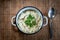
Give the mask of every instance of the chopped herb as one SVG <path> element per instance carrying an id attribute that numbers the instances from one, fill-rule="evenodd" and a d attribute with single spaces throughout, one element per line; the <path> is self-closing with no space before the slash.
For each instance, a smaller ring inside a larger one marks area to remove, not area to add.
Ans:
<path id="1" fill-rule="evenodd" d="M 32 24 L 35 25 L 36 25 L 36 20 L 32 21 Z"/>
<path id="2" fill-rule="evenodd" d="M 25 21 L 25 24 L 28 26 L 32 27 L 37 24 L 36 23 L 35 17 L 33 17 L 30 13 L 29 15 Z"/>

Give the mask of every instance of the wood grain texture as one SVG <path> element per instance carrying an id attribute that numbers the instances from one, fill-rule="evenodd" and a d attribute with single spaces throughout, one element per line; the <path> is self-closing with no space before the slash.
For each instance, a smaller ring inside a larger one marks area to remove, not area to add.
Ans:
<path id="1" fill-rule="evenodd" d="M 54 7 L 56 11 L 55 10 L 56 16 L 53 20 L 53 32 L 54 36 L 53 34 L 53 40 L 60 40 L 60 0 L 0 0 L 0 40 L 49 40 L 49 26 L 48 25 L 41 29 L 42 30 L 37 33 L 32 35 L 27 35 L 20 32 L 17 28 L 17 27 L 12 26 L 11 23 L 11 17 L 16 15 L 18 11 L 22 8 L 26 6 L 34 6 L 38 8 L 40 10 L 42 10 L 40 11 L 44 14 L 43 15 L 47 16 L 48 15 L 48 11 L 50 7 Z"/>

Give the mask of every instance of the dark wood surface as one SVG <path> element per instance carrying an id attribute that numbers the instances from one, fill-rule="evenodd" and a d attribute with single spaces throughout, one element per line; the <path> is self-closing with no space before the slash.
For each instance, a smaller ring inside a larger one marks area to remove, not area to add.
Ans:
<path id="1" fill-rule="evenodd" d="M 55 10 L 56 15 L 54 19 L 53 20 L 53 38 L 51 39 L 56 40 L 60 40 L 60 0 L 0 0 L 0 40 L 49 40 L 49 34 L 50 36 L 49 31 L 49 25 L 48 25 L 41 29 L 42 30 L 37 33 L 32 35 L 27 35 L 20 32 L 17 28 L 17 27 L 12 26 L 11 23 L 11 17 L 16 15 L 18 11 L 22 8 L 26 6 L 34 6 L 38 8 L 40 10 L 42 10 L 40 11 L 44 14 L 43 15 L 47 16 L 48 15 L 48 11 L 50 7 L 54 7 L 56 11 Z"/>

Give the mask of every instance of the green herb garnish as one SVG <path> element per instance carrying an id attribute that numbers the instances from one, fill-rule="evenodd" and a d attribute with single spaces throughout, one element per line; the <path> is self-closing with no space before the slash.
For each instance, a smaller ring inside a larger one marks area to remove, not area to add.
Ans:
<path id="1" fill-rule="evenodd" d="M 33 17 L 30 13 L 29 15 L 25 21 L 25 24 L 28 26 L 32 27 L 37 24 L 36 23 L 35 17 Z"/>

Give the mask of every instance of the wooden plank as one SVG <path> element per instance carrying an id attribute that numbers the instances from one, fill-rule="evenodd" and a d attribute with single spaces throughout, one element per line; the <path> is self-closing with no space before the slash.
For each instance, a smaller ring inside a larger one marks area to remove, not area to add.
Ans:
<path id="1" fill-rule="evenodd" d="M 40 30 L 38 33 L 31 35 L 27 35 L 20 32 L 17 27 L 12 26 L 11 23 L 11 17 L 16 15 L 18 11 L 22 8 L 26 6 L 33 6 L 39 9 L 40 11 L 41 9 L 42 14 L 46 16 L 47 16 L 49 8 L 52 7 L 54 7 L 56 9 L 55 14 L 56 12 L 56 16 L 53 20 L 53 25 L 54 23 L 53 28 L 54 35 L 53 36 L 53 40 L 60 40 L 60 24 L 59 26 L 60 22 L 60 0 L 0 0 L 0 10 L 1 8 L 0 13 L 0 18 L 1 16 L 0 21 L 0 40 L 49 40 L 49 34 L 50 36 L 49 31 L 49 26 L 48 25 Z"/>

